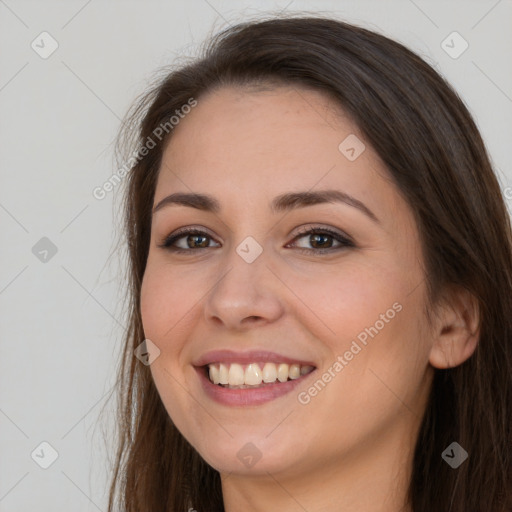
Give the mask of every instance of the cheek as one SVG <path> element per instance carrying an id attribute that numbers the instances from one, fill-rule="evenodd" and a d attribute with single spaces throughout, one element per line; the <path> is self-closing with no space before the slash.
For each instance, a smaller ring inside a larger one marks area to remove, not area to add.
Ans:
<path id="1" fill-rule="evenodd" d="M 323 287 L 308 285 L 308 295 L 310 303 L 314 305 L 313 309 L 330 329 L 336 340 L 334 348 L 338 353 L 342 350 L 346 350 L 352 341 L 359 338 L 362 342 L 370 336 L 367 330 L 377 323 L 376 327 L 379 332 L 387 329 L 388 325 L 395 322 L 395 317 L 399 316 L 396 310 L 402 304 L 406 287 L 402 281 L 399 274 L 393 274 L 388 270 L 387 272 L 376 266 L 362 266 L 346 269 L 322 280 Z"/>
<path id="2" fill-rule="evenodd" d="M 147 338 L 154 340 L 157 344 L 172 336 L 172 329 L 185 317 L 193 302 L 193 293 L 188 291 L 194 287 L 187 287 L 172 270 L 164 265 L 152 262 L 148 258 L 148 263 L 142 283 L 141 290 L 140 308 L 144 332 Z"/>
<path id="3" fill-rule="evenodd" d="M 424 332 L 423 303 L 420 291 L 408 295 L 410 289 L 398 287 L 395 280 L 395 286 L 390 282 L 381 283 L 373 295 L 367 293 L 351 294 L 352 301 L 345 301 L 338 310 L 337 339 L 331 346 L 333 360 L 327 363 L 325 371 L 332 366 L 338 356 L 342 356 L 342 366 L 337 366 L 333 385 L 328 385 L 318 406 L 330 411 L 337 411 L 335 415 L 341 418 L 349 412 L 356 415 L 358 428 L 370 430 L 380 423 L 384 423 L 397 414 L 418 407 L 425 391 L 428 364 L 429 344 Z"/>
<path id="4" fill-rule="evenodd" d="M 340 386 L 346 391 L 351 390 L 352 396 L 364 400 L 386 398 L 387 394 L 392 395 L 385 383 L 403 397 L 409 393 L 408 387 L 420 381 L 427 365 L 429 348 L 424 332 L 422 287 L 418 287 L 413 294 L 411 284 L 414 280 L 412 274 L 407 274 L 391 264 L 386 266 L 360 267 L 330 280 L 323 294 L 311 286 L 309 294 L 315 312 L 329 329 L 320 339 L 329 348 L 330 358 L 324 361 L 325 369 L 331 368 L 340 355 L 343 359 L 343 369 L 333 370 L 336 375 L 343 375 L 331 389 L 333 400 L 336 400 L 334 389 Z"/>
<path id="5" fill-rule="evenodd" d="M 188 434 L 190 421 L 196 421 L 193 410 L 189 411 L 190 395 L 186 385 L 186 381 L 180 363 L 180 359 L 183 352 L 185 340 L 184 330 L 188 329 L 187 324 L 188 313 L 193 314 L 191 308 L 198 300 L 191 295 L 198 295 L 198 290 L 194 293 L 187 292 L 195 287 L 184 287 L 183 277 L 163 263 L 157 262 L 149 257 L 141 288 L 140 309 L 145 336 L 156 344 L 160 350 L 160 355 L 149 367 L 156 387 L 168 414 L 181 432 Z"/>

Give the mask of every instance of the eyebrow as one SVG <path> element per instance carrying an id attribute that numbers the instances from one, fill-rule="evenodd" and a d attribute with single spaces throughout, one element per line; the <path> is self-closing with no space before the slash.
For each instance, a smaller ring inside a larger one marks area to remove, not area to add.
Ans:
<path id="1" fill-rule="evenodd" d="M 362 202 L 347 193 L 337 190 L 325 190 L 323 191 L 314 191 L 285 193 L 274 198 L 270 205 L 271 210 L 274 214 L 312 205 L 330 203 L 343 203 L 358 209 L 376 223 L 381 223 L 373 212 Z M 154 214 L 165 206 L 176 205 L 180 205 L 189 207 L 208 212 L 219 213 L 221 209 L 219 201 L 212 196 L 206 194 L 194 193 L 180 193 L 182 192 L 169 195 L 161 200 L 154 208 L 152 213 Z"/>

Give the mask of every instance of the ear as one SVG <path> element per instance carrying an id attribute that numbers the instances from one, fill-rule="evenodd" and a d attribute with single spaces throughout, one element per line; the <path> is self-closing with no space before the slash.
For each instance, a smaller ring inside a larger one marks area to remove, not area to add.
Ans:
<path id="1" fill-rule="evenodd" d="M 432 366 L 440 369 L 444 369 L 458 366 L 468 359 L 475 351 L 480 335 L 480 314 L 478 302 L 475 296 L 464 288 L 451 286 L 447 289 L 443 300 L 438 308 L 429 361 Z"/>

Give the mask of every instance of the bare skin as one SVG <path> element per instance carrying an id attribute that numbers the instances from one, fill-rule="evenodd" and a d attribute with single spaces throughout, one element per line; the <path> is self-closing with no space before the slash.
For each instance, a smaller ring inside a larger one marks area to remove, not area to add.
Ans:
<path id="1" fill-rule="evenodd" d="M 164 153 L 153 205 L 175 192 L 209 194 L 221 204 L 217 213 L 169 203 L 154 213 L 149 254 L 142 287 L 141 310 L 145 334 L 162 351 L 150 369 L 167 411 L 180 431 L 208 463 L 220 472 L 226 511 L 393 512 L 409 510 L 406 500 L 413 451 L 435 367 L 455 366 L 469 357 L 476 347 L 475 316 L 468 314 L 469 298 L 461 294 L 441 311 L 433 328 L 429 330 L 424 314 L 426 287 L 418 232 L 410 208 L 390 178 L 386 168 L 354 124 L 329 99 L 318 92 L 282 87 L 267 91 L 225 87 L 198 99 L 198 106 L 179 123 Z M 293 391 L 263 404 L 235 406 L 218 403 L 205 394 L 193 362 L 213 349 L 268 350 L 297 359 L 313 361 L 316 368 Z M 274 214 L 269 206 L 273 198 L 288 192 L 341 190 L 363 203 L 372 214 L 342 202 L 315 204 Z M 173 246 L 189 252 L 177 253 L 159 246 L 172 233 L 185 226 L 197 227 L 204 235 L 182 236 Z M 352 133 L 367 147 L 353 162 L 337 146 Z M 262 253 L 249 264 L 235 249 L 250 236 L 261 246 Z M 327 228 L 353 241 L 353 246 L 344 244 L 328 234 L 303 235 L 298 228 Z M 260 459 L 250 466 L 239 456 L 244 446 Z M 316 393 L 310 388 L 327 373 L 323 386 Z M 378 331 L 371 336 L 364 330 L 372 326 Z M 334 364 L 343 357 L 342 370 Z"/>

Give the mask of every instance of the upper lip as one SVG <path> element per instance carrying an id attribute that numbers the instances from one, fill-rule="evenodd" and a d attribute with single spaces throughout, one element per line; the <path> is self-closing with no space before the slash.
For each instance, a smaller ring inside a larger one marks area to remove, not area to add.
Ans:
<path id="1" fill-rule="evenodd" d="M 197 367 L 217 363 L 234 363 L 247 364 L 257 362 L 269 362 L 276 363 L 297 364 L 317 367 L 313 362 L 283 355 L 275 352 L 264 350 L 254 350 L 243 352 L 224 349 L 207 352 L 201 356 L 192 364 Z"/>

